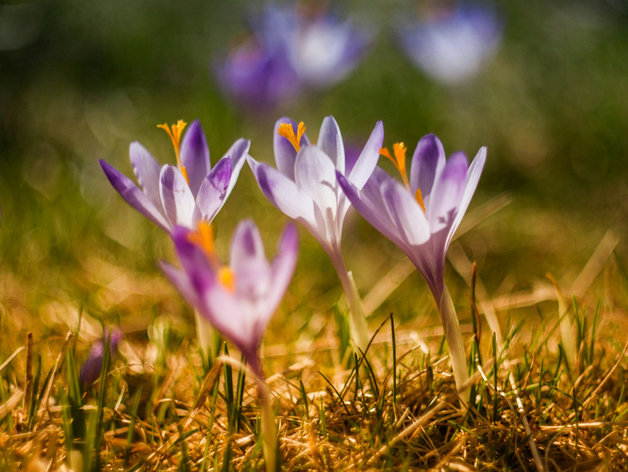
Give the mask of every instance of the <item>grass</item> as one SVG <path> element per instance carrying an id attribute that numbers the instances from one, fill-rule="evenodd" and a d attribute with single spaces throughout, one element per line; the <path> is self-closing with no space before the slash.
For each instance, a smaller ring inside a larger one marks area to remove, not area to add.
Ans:
<path id="1" fill-rule="evenodd" d="M 562 300 L 577 354 L 570 359 L 560 338 L 562 320 L 556 303 L 542 296 L 532 304 L 538 315 L 532 321 L 521 316 L 532 308 L 501 308 L 499 314 L 504 333 L 492 333 L 486 307 L 497 301 L 485 298 L 480 278 L 474 265 L 469 287 L 460 293 L 457 307 L 465 335 L 470 371 L 471 400 L 467 410 L 460 409 L 440 327 L 400 326 L 393 314 L 382 320 L 364 357 L 353 354 L 344 341 L 346 326 L 327 323 L 303 350 L 296 342 L 280 343 L 271 331 L 264 349 L 266 371 L 273 395 L 279 439 L 279 456 L 283 470 L 624 470 L 628 465 L 626 446 L 628 403 L 626 396 L 626 348 L 613 340 L 625 314 L 613 301 L 625 297 L 628 284 L 619 259 L 610 258 L 617 240 L 605 238 L 576 280 L 595 281 L 601 269 L 605 275 L 604 296 L 594 298 L 599 285 L 580 287 L 589 294 Z M 149 341 L 129 332 L 116 358 L 105 355 L 101 377 L 91 386 L 80 385 L 79 360 L 85 357 L 84 331 L 95 322 L 89 315 L 78 310 L 66 336 L 29 336 L 0 367 L 0 469 L 13 470 L 133 470 L 264 470 L 256 385 L 225 344 L 214 365 L 203 364 L 194 339 L 180 333 L 171 322 L 151 323 Z M 454 268 L 465 266 L 455 249 L 450 256 Z M 481 220 L 488 206 L 478 208 L 469 218 Z M 332 308 L 342 316 L 345 308 L 342 302 Z"/>

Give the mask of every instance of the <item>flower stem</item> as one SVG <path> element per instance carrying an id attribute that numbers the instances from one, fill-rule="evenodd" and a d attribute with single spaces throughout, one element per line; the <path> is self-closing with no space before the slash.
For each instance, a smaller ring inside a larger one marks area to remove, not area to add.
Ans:
<path id="1" fill-rule="evenodd" d="M 276 451 L 277 453 L 277 434 L 272 405 L 272 400 L 270 390 L 265 381 L 261 377 L 257 377 L 258 389 L 261 408 L 261 422 L 263 445 L 263 451 L 265 463 L 265 470 L 268 472 L 275 472 L 277 468 Z"/>
<path id="2" fill-rule="evenodd" d="M 368 325 L 364 313 L 362 302 L 351 272 L 347 270 L 341 250 L 337 249 L 329 252 L 331 260 L 335 268 L 341 283 L 350 308 L 349 324 L 352 341 L 356 347 L 363 352 L 366 351 L 369 341 Z"/>
<path id="3" fill-rule="evenodd" d="M 439 305 L 439 310 L 444 332 L 449 348 L 451 365 L 453 370 L 456 387 L 459 392 L 460 398 L 464 408 L 467 406 L 470 396 L 470 388 L 460 392 L 461 386 L 469 379 L 465 348 L 461 333 L 458 319 L 452 299 L 448 287 L 444 286 Z"/>
<path id="4" fill-rule="evenodd" d="M 196 326 L 197 338 L 202 359 L 207 368 L 211 367 L 213 365 L 216 355 L 216 342 L 218 334 L 208 320 L 201 316 L 198 310 L 194 310 Z"/>

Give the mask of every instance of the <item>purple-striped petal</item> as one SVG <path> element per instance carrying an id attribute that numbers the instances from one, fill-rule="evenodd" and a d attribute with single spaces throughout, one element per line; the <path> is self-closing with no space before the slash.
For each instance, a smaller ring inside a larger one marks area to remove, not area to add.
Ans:
<path id="1" fill-rule="evenodd" d="M 144 192 L 136 186 L 134 182 L 104 161 L 100 159 L 101 166 L 111 184 L 114 188 L 122 197 L 125 201 L 149 219 L 166 231 L 170 232 L 171 227 L 170 223 L 155 206 Z"/>
<path id="2" fill-rule="evenodd" d="M 314 204 L 311 198 L 304 192 L 299 189 L 295 183 L 288 177 L 268 165 L 259 163 L 249 156 L 247 160 L 263 193 L 270 202 L 278 209 L 291 218 L 299 220 L 311 227 L 315 226 Z"/>
<path id="3" fill-rule="evenodd" d="M 220 160 L 205 179 L 200 187 L 196 200 L 196 204 L 201 213 L 201 218 L 206 221 L 211 222 L 222 207 L 228 195 L 228 190 L 232 177 L 232 161 L 227 157 Z"/>
<path id="4" fill-rule="evenodd" d="M 271 282 L 266 302 L 267 304 L 266 311 L 270 314 L 275 312 L 289 285 L 295 270 L 298 254 L 298 232 L 295 224 L 288 224 L 284 230 L 278 245 L 278 253 L 271 265 Z"/>
<path id="5" fill-rule="evenodd" d="M 321 127 L 317 144 L 318 148 L 324 152 L 331 160 L 337 170 L 344 174 L 345 172 L 345 151 L 341 133 L 337 123 L 333 116 L 327 116 L 323 121 Z"/>
<path id="6" fill-rule="evenodd" d="M 261 300 L 266 296 L 270 286 L 270 266 L 265 256 L 263 244 L 258 229 L 251 220 L 244 220 L 237 227 L 231 243 L 230 258 L 230 264 L 235 276 L 236 292 L 252 299 Z"/>
<path id="7" fill-rule="evenodd" d="M 294 121 L 285 117 L 278 120 L 275 124 L 273 138 L 275 159 L 278 171 L 293 181 L 295 180 L 294 171 L 295 173 L 295 163 L 297 152 L 291 143 L 284 137 L 279 135 L 277 131 L 280 125 L 287 123 L 292 125 L 296 136 L 298 125 Z M 304 134 L 300 142 L 301 146 L 309 145 L 309 141 L 306 135 Z"/>
<path id="8" fill-rule="evenodd" d="M 210 171 L 210 154 L 205 135 L 199 121 L 195 120 L 189 127 L 183 138 L 180 151 L 182 164 L 186 168 L 189 180 L 189 186 L 193 195 L 196 196 L 203 181 Z"/>
<path id="9" fill-rule="evenodd" d="M 378 121 L 358 159 L 352 169 L 349 175 L 349 179 L 358 189 L 362 189 L 365 184 L 368 180 L 376 167 L 379 157 L 379 149 L 383 146 L 384 132 L 383 121 Z"/>
<path id="10" fill-rule="evenodd" d="M 222 158 L 229 157 L 231 161 L 231 167 L 232 169 L 230 182 L 227 190 L 226 197 L 228 197 L 236 183 L 240 172 L 246 160 L 246 157 L 250 148 L 250 141 L 241 138 L 236 140 Z"/>
<path id="11" fill-rule="evenodd" d="M 448 247 L 455 232 L 466 212 L 478 184 L 486 161 L 487 151 L 486 147 L 482 147 L 478 152 L 468 169 L 462 197 L 458 206 L 456 217 L 448 235 L 447 246 Z"/>
<path id="12" fill-rule="evenodd" d="M 196 207 L 194 198 L 184 177 L 176 167 L 167 164 L 162 170 L 160 178 L 160 191 L 163 206 L 167 216 L 173 225 L 181 225 L 192 229 L 194 225 L 193 219 Z"/>
<path id="13" fill-rule="evenodd" d="M 431 231 L 433 234 L 445 229 L 448 231 L 451 228 L 456 217 L 456 212 L 461 199 L 465 184 L 468 166 L 466 156 L 461 152 L 457 152 L 450 157 L 444 169 L 435 183 L 432 192 L 427 214 Z"/>
<path id="14" fill-rule="evenodd" d="M 159 183 L 161 167 L 149 151 L 138 142 L 133 142 L 130 146 L 129 153 L 131 163 L 133 167 L 134 173 L 142 189 L 156 208 L 163 213 L 159 189 Z"/>
<path id="15" fill-rule="evenodd" d="M 444 168 L 446 163 L 446 156 L 441 142 L 433 133 L 422 137 L 417 146 L 412 159 L 410 173 L 410 186 L 413 196 L 417 191 L 420 188 L 426 208 L 429 207 L 429 202 L 435 181 Z"/>
<path id="16" fill-rule="evenodd" d="M 415 246 L 423 244 L 429 240 L 430 234 L 428 223 L 424 213 L 417 201 L 411 196 L 404 186 L 394 179 L 391 179 L 384 183 L 381 189 L 382 193 L 382 199 L 389 215 L 401 238 L 409 246 Z"/>

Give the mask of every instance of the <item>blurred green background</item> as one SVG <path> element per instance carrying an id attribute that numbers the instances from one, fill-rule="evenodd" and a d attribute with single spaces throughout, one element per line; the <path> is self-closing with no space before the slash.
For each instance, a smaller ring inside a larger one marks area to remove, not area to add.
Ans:
<path id="1" fill-rule="evenodd" d="M 245 17 L 263 7 L 257 2 L 132 0 L 99 2 L 57 0 L 36 2 L 4 2 L 0 4 L 0 298 L 3 309 L 3 328 L 29 329 L 51 300 L 83 303 L 91 314 L 111 321 L 178 311 L 184 305 L 158 272 L 157 258 L 174 259 L 168 237 L 125 203 L 110 186 L 97 162 L 103 158 L 129 176 L 128 145 L 140 140 L 161 163 L 175 163 L 170 142 L 157 123 L 201 119 L 214 163 L 237 137 L 252 139 L 251 156 L 272 163 L 272 131 L 275 120 L 284 114 L 307 124 L 309 136 L 316 136 L 323 117 L 332 113 L 341 127 L 345 141 L 364 143 L 377 120 L 384 120 L 386 145 L 403 140 L 411 151 L 420 137 L 432 131 L 440 137 L 448 154 L 461 148 L 472 158 L 482 145 L 488 146 L 488 162 L 472 207 L 507 191 L 514 203 L 460 239 L 469 257 L 476 261 L 491 293 L 508 280 L 508 287 L 527 288 L 549 271 L 560 278 L 573 279 L 609 227 L 626 235 L 628 206 L 628 1 L 504 1 L 498 5 L 505 21 L 504 40 L 495 57 L 472 81 L 452 88 L 437 84 L 415 69 L 399 49 L 395 34 L 399 16 L 417 6 L 412 2 L 357 1 L 340 3 L 338 8 L 376 26 L 379 33 L 365 59 L 344 82 L 269 112 L 251 112 L 229 103 L 212 76 L 210 63 L 223 56 L 245 28 Z M 219 252 L 224 255 L 233 229 L 241 218 L 252 217 L 262 229 L 271 255 L 285 218 L 264 199 L 246 165 L 234 191 L 216 220 Z M 346 222 L 344 244 L 347 261 L 363 294 L 404 255 L 358 216 L 353 214 Z M 327 293 L 340 297 L 340 288 L 330 263 L 316 242 L 301 227 L 302 251 L 288 306 L 316 306 L 315 300 Z M 412 275 L 381 310 L 409 319 L 422 311 L 414 294 L 427 288 L 418 274 Z M 315 308 L 294 319 L 295 327 L 304 322 Z M 454 286 L 458 276 L 448 267 L 446 277 Z M 618 249 L 622 261 L 627 252 L 623 241 Z"/>

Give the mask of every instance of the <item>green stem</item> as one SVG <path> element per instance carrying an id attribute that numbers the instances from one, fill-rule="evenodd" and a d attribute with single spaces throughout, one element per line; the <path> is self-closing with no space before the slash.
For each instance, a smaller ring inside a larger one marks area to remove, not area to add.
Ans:
<path id="1" fill-rule="evenodd" d="M 469 379 L 465 348 L 461 333 L 458 319 L 452 298 L 448 289 L 445 285 L 444 287 L 439 306 L 439 310 L 444 332 L 449 348 L 451 365 L 453 370 L 455 383 L 464 408 L 467 406 L 470 396 L 470 388 L 461 392 L 461 386 Z"/>
<path id="2" fill-rule="evenodd" d="M 263 445 L 263 453 L 267 472 L 275 472 L 277 469 L 276 451 L 277 453 L 277 434 L 272 405 L 272 399 L 269 387 L 261 377 L 257 377 L 259 395 L 261 407 L 261 421 Z"/>
<path id="3" fill-rule="evenodd" d="M 196 325 L 197 339 L 204 363 L 206 362 L 209 366 L 213 365 L 216 356 L 215 347 L 217 334 L 210 322 L 199 314 L 198 310 L 194 310 L 195 319 Z"/>

